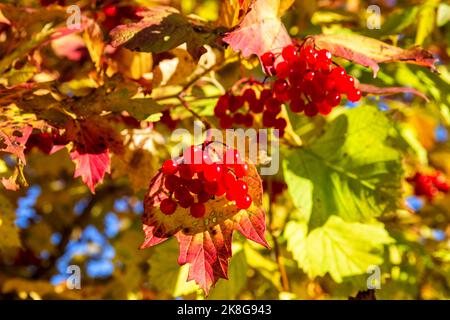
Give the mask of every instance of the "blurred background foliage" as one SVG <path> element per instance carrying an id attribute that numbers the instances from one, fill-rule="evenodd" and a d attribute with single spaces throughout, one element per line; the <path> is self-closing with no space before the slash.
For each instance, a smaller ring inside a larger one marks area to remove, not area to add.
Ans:
<path id="1" fill-rule="evenodd" d="M 230 50 L 207 46 L 207 53 L 198 61 L 192 58 L 183 46 L 158 54 L 133 52 L 123 48 L 112 50 L 108 46 L 110 30 L 117 25 L 135 20 L 130 8 L 171 5 L 185 15 L 193 14 L 216 25 L 232 27 L 237 4 L 234 0 L 89 1 L 3 0 L 0 9 L 0 100 L 2 107 L 12 102 L 47 121 L 58 122 L 65 108 L 48 108 L 63 101 L 79 114 L 91 115 L 107 104 L 112 112 L 126 110 L 128 114 L 118 114 L 116 125 L 127 145 L 125 154 L 112 156 L 112 172 L 92 195 L 80 179 L 73 179 L 74 167 L 66 151 L 48 155 L 31 146 L 26 151 L 27 167 L 17 166 L 14 157 L 3 153 L 0 162 L 0 175 L 7 178 L 13 174 L 27 180 L 18 191 L 0 190 L 0 297 L 6 299 L 160 299 L 205 298 L 194 283 L 186 283 L 187 267 L 177 265 L 178 248 L 174 238 L 152 249 L 138 250 L 143 238 L 140 217 L 143 213 L 142 200 L 150 179 L 176 143 L 168 138 L 175 128 L 192 128 L 192 114 L 184 108 L 173 94 L 190 82 L 191 87 L 186 98 L 193 110 L 201 116 L 210 117 L 218 96 L 245 75 L 264 79 L 256 58 L 244 60 Z M 264 178 L 266 212 L 272 250 L 267 250 L 235 235 L 228 281 L 221 279 L 207 299 L 345 299 L 367 288 L 367 265 L 378 264 L 381 270 L 381 289 L 376 291 L 378 299 L 450 299 L 450 195 L 441 194 L 432 201 L 414 195 L 413 188 L 403 179 L 395 190 L 394 209 L 378 208 L 377 221 L 367 225 L 360 220 L 345 224 L 338 218 L 328 219 L 323 228 L 306 236 L 307 218 L 298 205 L 305 189 L 289 190 L 285 185 L 296 186 L 300 167 L 288 147 L 282 147 L 283 171 L 274 177 Z M 388 154 L 392 148 L 401 154 L 401 160 L 384 170 L 391 178 L 382 178 L 380 186 L 391 183 L 396 176 L 409 177 L 418 171 L 440 170 L 450 177 L 450 142 L 447 137 L 450 124 L 450 6 L 446 1 L 432 0 L 418 1 L 382 0 L 377 1 L 343 0 L 296 1 L 281 17 L 290 35 L 297 38 L 318 34 L 355 33 L 379 39 L 403 48 L 421 45 L 439 58 L 436 74 L 418 66 L 400 63 L 382 64 L 376 79 L 369 69 L 339 60 L 360 82 L 384 86 L 403 86 L 415 88 L 428 96 L 429 102 L 407 93 L 381 97 L 367 95 L 358 104 L 347 103 L 328 118 L 291 119 L 293 135 L 298 135 L 317 152 L 322 152 L 315 143 L 325 127 L 337 135 L 342 134 L 334 121 L 342 114 L 355 124 L 371 112 L 376 112 L 374 126 L 381 124 L 390 147 L 374 147 L 373 157 Z M 98 29 L 51 39 L 52 29 L 67 18 L 65 8 L 72 4 L 80 5 L 83 14 L 94 20 Z M 77 264 L 82 268 L 81 290 L 68 290 L 65 284 L 67 265 Z M 330 260 L 314 261 L 321 241 L 328 241 L 323 234 L 339 241 L 340 248 L 331 248 Z M 30 93 L 3 89 L 30 82 L 51 93 L 28 98 Z M 377 5 L 380 9 L 381 29 L 367 29 L 368 5 Z M 359 151 L 358 142 L 373 138 L 367 132 L 355 133 L 360 139 L 346 142 L 345 149 Z M 359 206 L 371 206 L 372 194 L 359 194 Z M 3 17 L 14 22 L 17 35 L 12 35 Z M 37 14 L 25 13 L 18 9 L 27 7 L 37 9 Z M 121 89 L 115 96 L 105 94 L 112 87 Z M 145 99 L 148 91 L 152 92 L 152 101 Z M 112 7 L 118 8 L 114 15 L 107 9 Z M 150 106 L 154 111 L 150 115 L 144 111 Z"/>

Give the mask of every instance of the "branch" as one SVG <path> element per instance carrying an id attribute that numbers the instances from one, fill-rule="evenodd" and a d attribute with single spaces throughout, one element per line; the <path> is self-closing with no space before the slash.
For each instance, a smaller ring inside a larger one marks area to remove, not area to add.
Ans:
<path id="1" fill-rule="evenodd" d="M 284 264 L 283 263 L 283 258 L 280 251 L 280 247 L 278 242 L 277 237 L 274 233 L 274 229 L 272 228 L 273 216 L 272 208 L 272 204 L 270 200 L 270 196 L 272 192 L 272 186 L 271 181 L 272 180 L 268 179 L 268 189 L 269 197 L 268 214 L 269 226 L 268 230 L 272 238 L 276 261 L 280 274 L 282 286 L 283 291 L 290 292 L 290 286 L 289 281 Z"/>

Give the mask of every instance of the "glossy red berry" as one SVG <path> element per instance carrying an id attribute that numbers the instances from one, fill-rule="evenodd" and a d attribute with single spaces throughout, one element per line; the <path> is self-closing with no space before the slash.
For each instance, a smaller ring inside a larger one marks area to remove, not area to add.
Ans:
<path id="1" fill-rule="evenodd" d="M 174 175 L 170 175 L 165 178 L 164 185 L 167 190 L 173 192 L 181 183 L 181 179 L 178 177 Z"/>
<path id="2" fill-rule="evenodd" d="M 177 205 L 175 201 L 169 198 L 165 198 L 167 199 L 162 200 L 160 204 L 160 211 L 166 215 L 170 215 L 174 213 L 176 211 Z"/>
<path id="3" fill-rule="evenodd" d="M 237 198 L 236 201 L 236 206 L 240 209 L 246 210 L 247 209 L 251 206 L 252 202 L 252 198 L 248 194 L 244 194 L 246 195 Z"/>
<path id="4" fill-rule="evenodd" d="M 347 99 L 352 102 L 356 102 L 359 101 L 362 95 L 360 90 L 355 88 L 354 88 L 348 92 L 347 95 Z"/>
<path id="5" fill-rule="evenodd" d="M 164 162 L 162 166 L 162 172 L 165 174 L 171 175 L 176 173 L 178 170 L 178 165 L 174 160 L 170 159 Z"/>
<path id="6" fill-rule="evenodd" d="M 241 178 L 247 175 L 249 168 L 248 164 L 246 163 L 242 163 L 244 164 L 236 164 L 234 167 L 234 171 L 237 178 Z"/>
<path id="7" fill-rule="evenodd" d="M 211 182 L 220 180 L 223 173 L 223 166 L 217 163 L 213 163 L 211 164 L 206 164 L 203 169 L 204 176 L 207 181 Z"/>
<path id="8" fill-rule="evenodd" d="M 277 64 L 275 68 L 276 74 L 277 77 L 281 79 L 287 78 L 289 74 L 290 68 L 288 63 L 284 61 L 282 61 Z"/>
<path id="9" fill-rule="evenodd" d="M 190 208 L 190 215 L 196 218 L 201 218 L 205 215 L 206 211 L 206 208 L 204 204 L 202 203 L 194 203 Z"/>
<path id="10" fill-rule="evenodd" d="M 293 45 L 289 45 L 285 47 L 284 47 L 282 51 L 282 56 L 286 61 L 291 62 L 299 58 L 299 54 L 297 48 Z"/>
<path id="11" fill-rule="evenodd" d="M 261 57 L 261 61 L 264 66 L 269 67 L 267 66 L 272 66 L 275 61 L 275 55 L 271 52 L 265 52 Z"/>

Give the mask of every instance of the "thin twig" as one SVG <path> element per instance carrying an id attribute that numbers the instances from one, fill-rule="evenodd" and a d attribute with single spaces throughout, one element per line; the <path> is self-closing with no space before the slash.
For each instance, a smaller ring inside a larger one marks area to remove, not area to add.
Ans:
<path id="1" fill-rule="evenodd" d="M 276 236 L 272 227 L 273 219 L 272 204 L 270 198 L 271 193 L 272 195 L 272 188 L 271 179 L 268 179 L 268 186 L 267 190 L 269 195 L 268 216 L 269 224 L 269 232 L 272 238 L 273 242 L 274 249 L 276 261 L 280 274 L 282 286 L 283 291 L 288 292 L 290 291 L 290 286 L 289 281 L 283 261 L 283 257 L 281 256 L 280 247 Z"/>
<path id="2" fill-rule="evenodd" d="M 183 93 L 180 93 L 177 98 L 179 99 L 184 108 L 190 112 L 190 113 L 204 124 L 206 129 L 210 129 L 212 127 L 211 125 L 205 117 L 203 117 L 196 112 L 190 107 L 188 102 L 186 101 L 184 96 Z"/>

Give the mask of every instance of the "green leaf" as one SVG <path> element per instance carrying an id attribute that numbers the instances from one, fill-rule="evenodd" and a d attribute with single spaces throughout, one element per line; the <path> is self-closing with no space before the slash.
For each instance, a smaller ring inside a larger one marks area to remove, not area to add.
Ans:
<path id="1" fill-rule="evenodd" d="M 19 236 L 19 231 L 15 224 L 15 216 L 14 209 L 10 202 L 4 195 L 0 194 L 0 249 L 0 253 L 7 255 L 11 254 L 16 249 L 21 247 L 21 244 Z"/>
<path id="2" fill-rule="evenodd" d="M 382 24 L 380 29 L 368 32 L 369 34 L 373 34 L 373 36 L 378 37 L 397 34 L 401 33 L 405 29 L 418 20 L 416 19 L 419 9 L 416 5 L 408 8 L 402 8 L 395 12 L 389 15 L 384 23 Z"/>
<path id="3" fill-rule="evenodd" d="M 156 101 L 150 98 L 140 98 L 132 99 L 131 94 L 126 88 L 121 90 L 113 93 L 106 96 L 104 104 L 105 109 L 115 112 L 119 112 L 126 111 L 130 113 L 130 115 L 134 117 L 138 120 L 144 120 L 155 114 L 157 114 L 164 110 L 166 107 L 157 103 Z"/>
<path id="4" fill-rule="evenodd" d="M 362 221 L 381 214 L 396 207 L 396 203 L 400 195 L 401 163 L 399 153 L 387 145 L 386 141 L 391 124 L 386 115 L 374 107 L 366 106 L 348 110 L 333 121 L 324 129 L 326 133 L 310 145 L 293 150 L 283 163 L 284 174 L 288 189 L 295 205 L 301 210 L 311 227 L 316 227 L 325 223 L 330 215 L 337 215 L 348 221 Z"/>
<path id="5" fill-rule="evenodd" d="M 418 16 L 418 24 L 416 37 L 415 41 L 416 45 L 421 45 L 430 35 L 434 29 L 436 24 L 436 15 L 437 7 L 439 4 L 439 0 L 427 0 L 420 9 Z"/>
<path id="6" fill-rule="evenodd" d="M 437 16 L 437 26 L 440 27 L 444 26 L 446 24 L 450 21 L 450 5 L 445 3 L 441 3 L 439 6 Z"/>
<path id="7" fill-rule="evenodd" d="M 383 262 L 383 258 L 379 255 L 384 245 L 393 242 L 382 224 L 375 224 L 371 225 L 367 224 L 345 222 L 342 218 L 332 215 L 322 227 L 314 229 L 307 236 L 307 229 L 306 225 L 295 221 L 291 221 L 287 224 L 285 232 L 288 250 L 292 253 L 294 258 L 302 269 L 312 278 L 329 273 L 335 282 L 340 283 L 346 277 L 366 273 L 369 266 L 374 265 L 379 265 Z"/>
<path id="8" fill-rule="evenodd" d="M 177 262 L 179 252 L 177 242 L 172 239 L 158 245 L 158 246 L 153 249 L 153 253 L 151 257 L 148 261 L 150 267 L 149 276 L 150 284 L 159 290 L 167 293 L 175 297 L 189 294 L 197 292 L 199 288 L 195 283 L 195 281 L 186 282 L 189 271 L 189 267 L 187 264 L 180 267 Z"/>
<path id="9" fill-rule="evenodd" d="M 243 246 L 233 246 L 233 257 L 230 261 L 229 269 L 228 280 L 220 279 L 215 286 L 210 292 L 208 299 L 219 300 L 227 300 L 236 299 L 238 295 L 247 284 L 247 272 L 248 268 L 247 263 L 246 256 L 242 247 Z"/>

